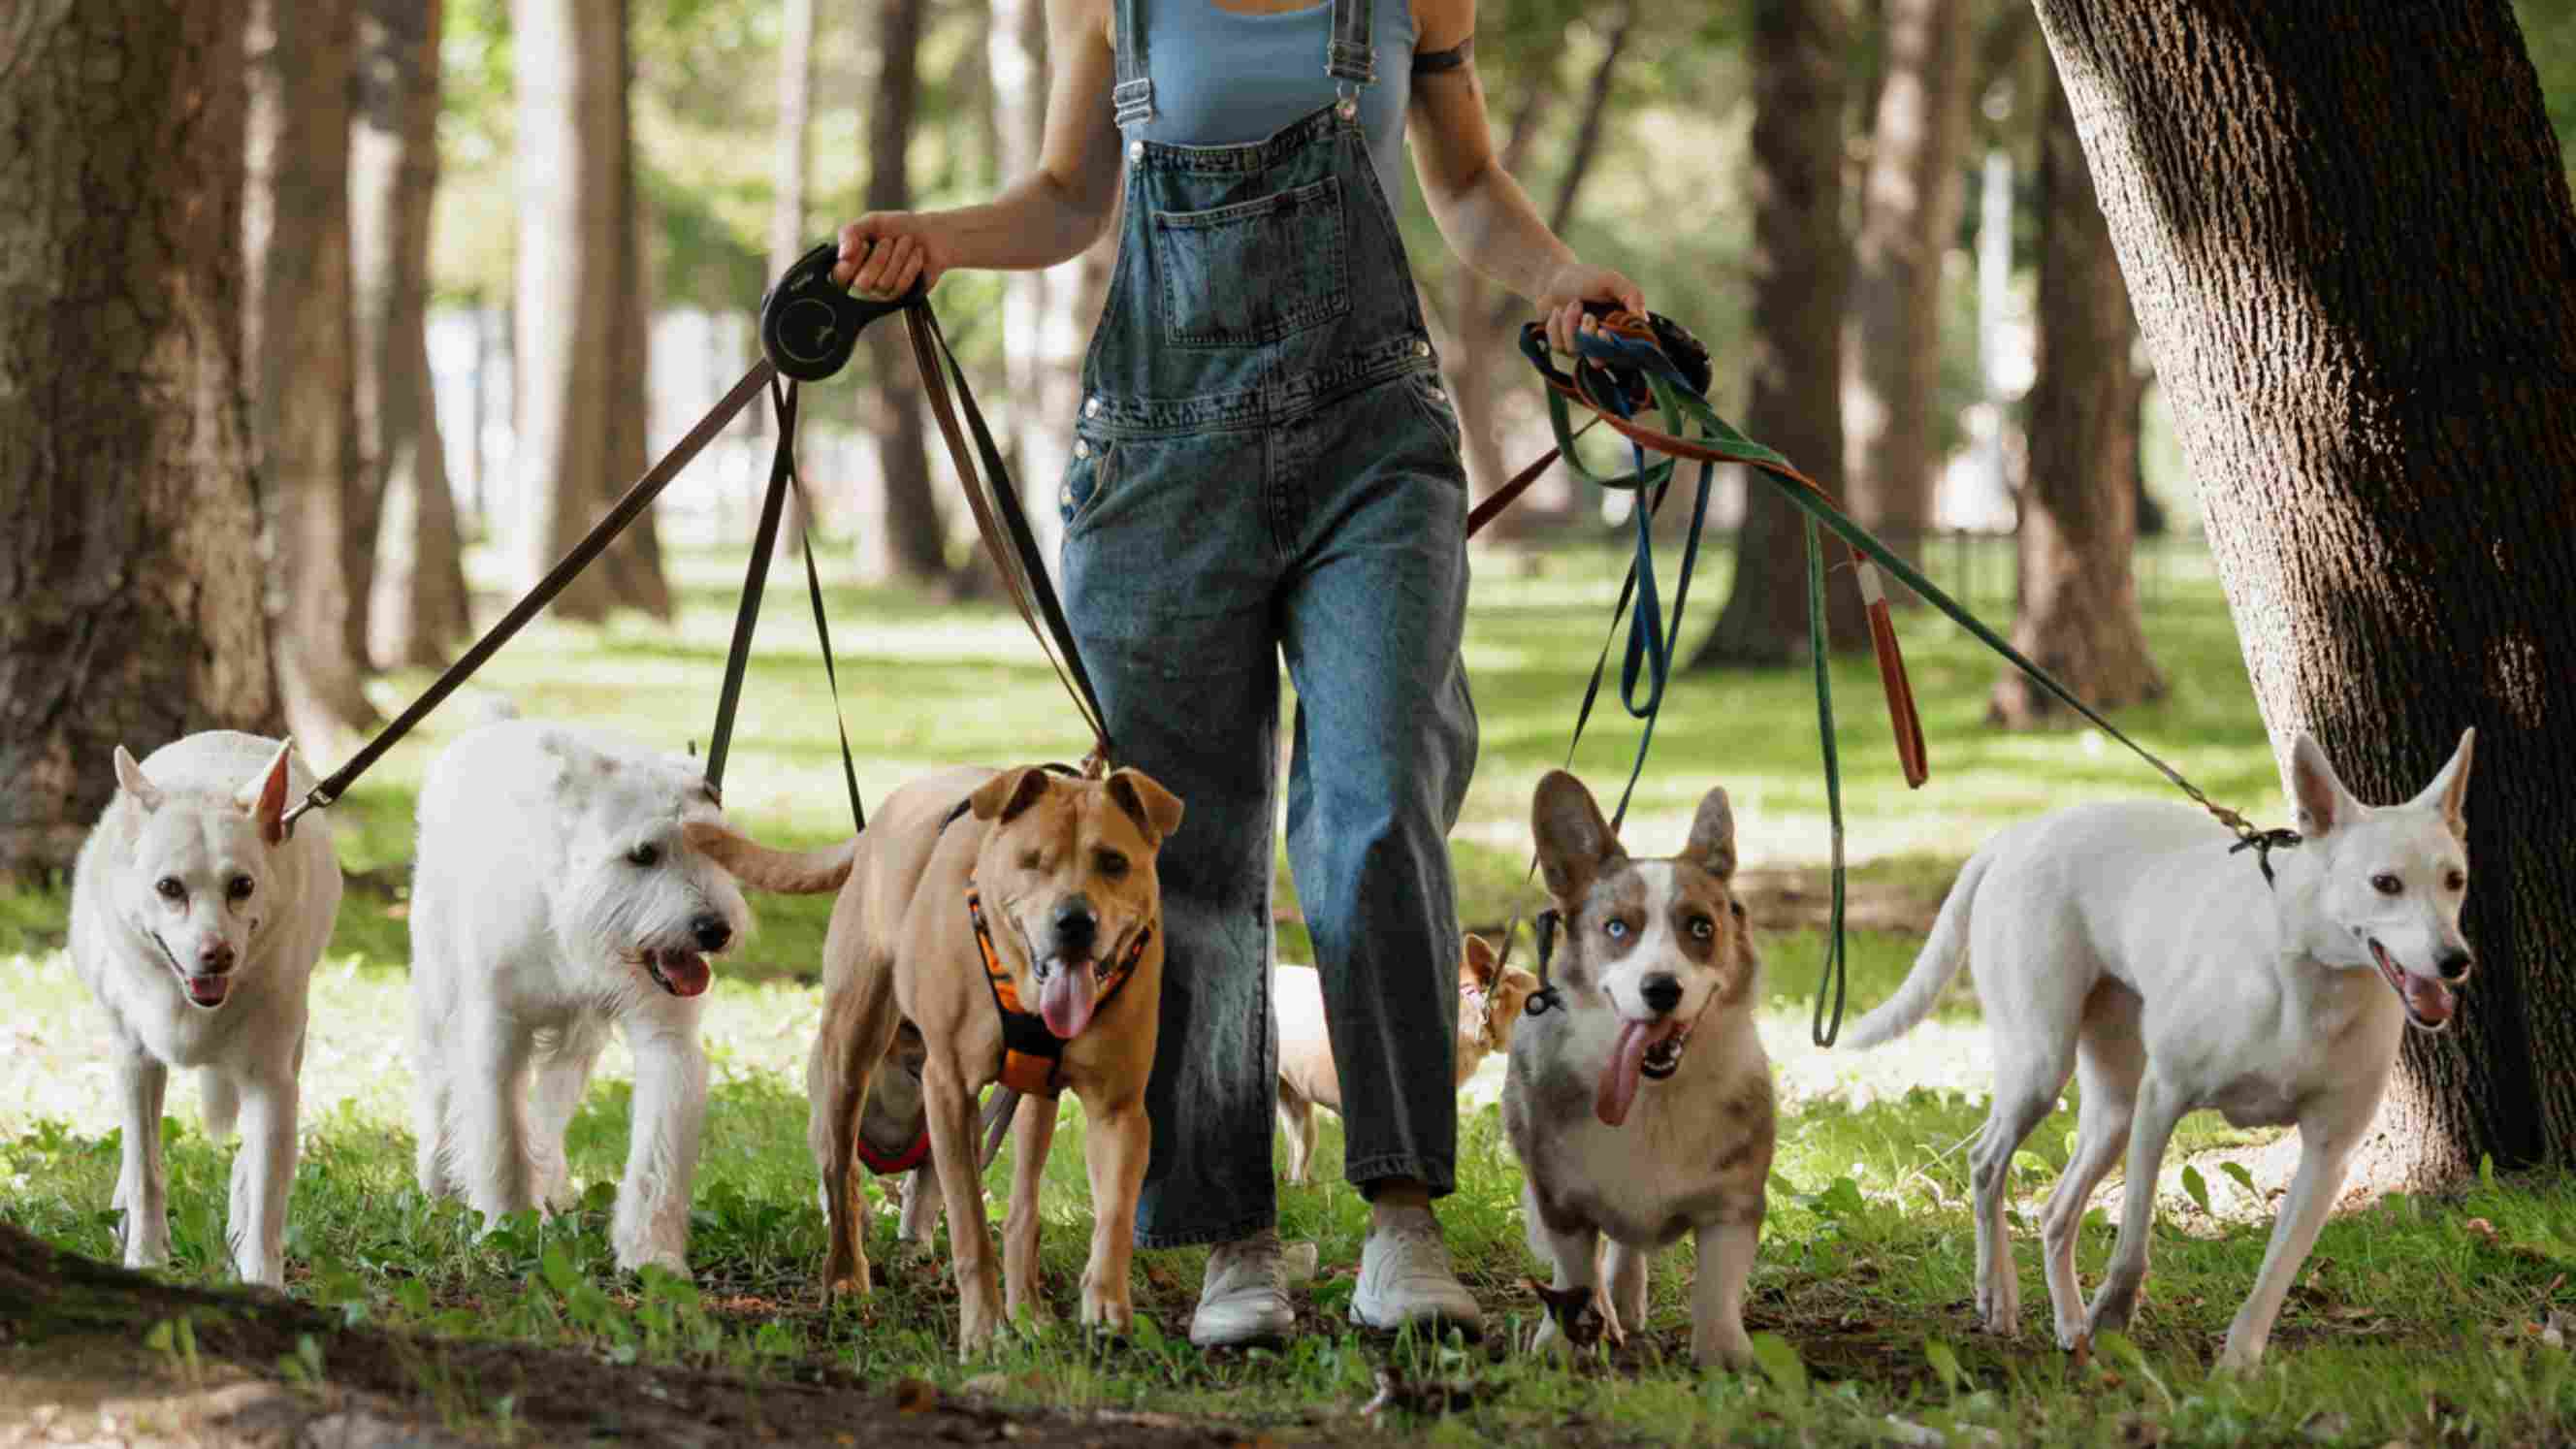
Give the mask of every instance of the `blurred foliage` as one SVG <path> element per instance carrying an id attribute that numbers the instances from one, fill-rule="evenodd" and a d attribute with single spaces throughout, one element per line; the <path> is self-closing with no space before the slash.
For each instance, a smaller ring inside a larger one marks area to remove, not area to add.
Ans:
<path id="1" fill-rule="evenodd" d="M 1639 18 L 1613 79 L 1614 99 L 1566 239 L 1583 255 L 1636 276 L 1657 309 L 1688 320 L 1722 357 L 1740 348 L 1746 325 L 1745 263 L 1752 218 L 1742 184 L 1751 117 L 1740 6 L 1660 6 L 1637 0 Z M 635 73 L 631 95 L 647 222 L 647 275 L 658 305 L 749 310 L 765 285 L 782 20 L 766 0 L 629 0 Z M 443 302 L 508 306 L 515 233 L 509 0 L 449 0 L 443 55 L 442 173 L 432 260 L 434 288 Z M 2029 21 L 2023 0 L 1988 0 L 1975 11 L 1979 56 L 1968 186 L 1953 264 L 1943 278 L 1942 417 L 1982 397 L 1975 338 L 1976 170 L 1994 147 L 2014 158 L 2016 309 L 2024 314 L 2038 228 L 2030 138 L 2048 53 L 2031 26 L 2017 50 L 2000 43 L 2006 29 Z M 1553 207 L 1590 84 L 1618 12 L 1600 0 L 1483 0 L 1476 52 L 1498 141 L 1533 102 L 1541 119 L 1519 176 L 1544 213 Z M 997 184 L 984 49 L 990 22 L 987 0 L 932 0 L 920 52 L 923 123 L 907 155 L 919 206 L 979 199 Z M 872 3 L 822 4 L 816 32 L 808 234 L 818 240 L 858 209 L 871 159 L 864 152 L 865 107 L 879 73 Z M 2515 6 L 2562 142 L 2576 129 L 2576 0 L 2518 0 Z M 1866 158 L 1882 53 L 1879 3 L 1846 0 L 1854 177 Z M 943 285 L 943 319 L 972 366 L 997 355 L 999 278 L 964 274 Z M 1445 299 L 1458 264 L 1438 236 L 1409 173 L 1403 223 L 1417 277 L 1428 295 Z M 847 412 L 851 393 L 835 387 L 816 401 L 830 415 Z"/>

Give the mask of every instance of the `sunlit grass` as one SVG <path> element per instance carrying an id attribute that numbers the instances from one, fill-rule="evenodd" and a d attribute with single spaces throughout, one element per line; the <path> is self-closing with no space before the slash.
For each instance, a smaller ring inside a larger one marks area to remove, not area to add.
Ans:
<path id="1" fill-rule="evenodd" d="M 1579 1418 L 1618 1438 L 1838 1442 L 1887 1437 L 1890 1414 L 1935 1435 L 1984 1431 L 2009 1442 L 2201 1441 L 2542 1439 L 2576 1412 L 2566 1354 L 2524 1333 L 2567 1297 L 2576 1191 L 2563 1177 L 2494 1182 L 2436 1199 L 2398 1198 L 2331 1223 L 2284 1316 L 2269 1369 L 2239 1383 L 2204 1372 L 2259 1263 L 2269 1215 L 2220 1170 L 2198 1172 L 2214 1213 L 2193 1206 L 2179 1178 L 2190 1153 L 2262 1140 L 2196 1115 L 2169 1158 L 2154 1274 L 2134 1337 L 2145 1358 L 2075 1366 L 2049 1344 L 2035 1242 L 2022 1223 L 2023 1337 L 1999 1342 L 1973 1326 L 1964 1141 L 1984 1116 L 1988 1053 L 1972 997 L 1957 995 L 1911 1037 L 1869 1056 L 1813 1048 L 1806 1031 L 1822 937 L 1790 919 L 1757 922 L 1770 971 L 1760 1026 L 1783 1092 L 1782 1138 L 1749 1321 L 1802 1355 L 1813 1382 L 1695 1374 L 1687 1364 L 1686 1247 L 1658 1267 L 1651 1327 L 1614 1365 L 1568 1371 L 1497 1355 L 1533 1319 L 1515 1165 L 1499 1131 L 1496 1063 L 1467 1089 L 1458 1192 L 1441 1207 L 1452 1244 L 1496 1331 L 1487 1349 L 1359 1338 L 1342 1322 L 1366 1208 L 1338 1177 L 1340 1134 L 1328 1118 L 1315 1188 L 1282 1190 L 1282 1230 L 1318 1244 L 1325 1276 L 1297 1294 L 1309 1331 L 1283 1353 L 1202 1356 L 1180 1341 L 1202 1254 L 1140 1253 L 1136 1288 L 1148 1328 L 1106 1353 L 1061 1327 L 1011 1342 L 987 1362 L 954 1363 L 955 1296 L 937 1269 L 896 1264 L 870 1303 L 821 1311 L 813 1278 L 822 1253 L 798 1083 L 820 1004 L 811 978 L 828 902 L 759 898 L 762 927 L 710 996 L 706 1035 L 716 1071 L 692 1237 L 695 1289 L 623 1281 L 610 1269 L 604 1227 L 627 1128 L 631 1065 L 614 1045 L 572 1135 L 583 1210 L 478 1241 L 460 1209 L 423 1202 L 410 1184 L 404 910 L 413 796 L 426 763 L 470 714 L 460 702 L 390 756 L 332 815 L 354 884 L 315 991 L 289 1267 L 292 1290 L 360 1319 L 773 1372 L 821 1362 L 1027 1402 L 1218 1413 L 1286 1431 L 1372 1398 L 1379 1370 L 1465 1381 L 1471 1407 L 1448 1420 L 1405 1420 L 1441 1440 L 1515 1440 Z M 1995 664 L 1942 619 L 1915 612 L 1902 625 L 1934 752 L 1934 784 L 1911 793 L 1898 780 L 1866 660 L 1836 666 L 1855 887 L 1919 916 L 1963 857 L 1997 826 L 2072 800 L 2157 793 L 2157 778 L 2089 732 L 2003 736 L 1980 723 Z M 1086 743 L 1046 667 L 1001 606 L 945 607 L 840 583 L 831 594 L 852 736 L 869 799 L 931 765 L 1077 757 Z M 1557 763 L 1617 580 L 1612 552 L 1480 557 L 1468 650 L 1485 743 L 1454 847 L 1466 920 L 1490 926 L 1526 905 L 1527 799 L 1538 774 Z M 115 1123 L 94 1010 L 60 953 L 60 893 L 0 895 L 0 963 L 15 1007 L 0 1030 L 0 1217 L 81 1252 L 111 1258 Z M 1674 849 L 1706 787 L 1732 791 L 1748 868 L 1813 875 L 1828 847 L 1810 685 L 1796 669 L 1677 680 L 1627 837 L 1642 852 Z M 677 627 L 534 628 L 477 681 L 534 717 L 592 718 L 670 748 L 706 736 L 740 561 L 683 553 Z M 2205 559 L 2179 548 L 2156 564 L 2147 622 L 2174 693 L 2121 720 L 2223 800 L 2276 815 L 2273 765 Z M 823 842 L 848 829 L 811 623 L 775 595 L 747 687 L 726 794 L 735 820 L 780 843 Z M 174 1276 L 219 1281 L 224 1151 L 197 1132 L 195 1085 L 181 1076 L 170 1093 Z M 1070 1318 L 1089 1214 L 1077 1111 L 1068 1110 L 1042 1201 L 1048 1297 Z M 1920 945 L 1919 923 L 1852 933 L 1851 1000 L 1857 1012 L 1891 992 Z M 2070 1113 L 2035 1132 L 2015 1172 L 2025 1218 L 2064 1162 Z M 1604 716 L 1576 766 L 1606 797 L 1624 776 L 1634 725 Z M 1694 639 L 1724 593 L 1722 555 L 1695 588 Z M 2000 621 L 2009 572 L 1990 556 L 1977 602 Z M 2111 1235 L 2096 1215 L 2080 1254 L 2096 1274 Z M 425 682 L 415 673 L 384 682 L 389 705 Z M 989 1207 L 1000 1214 L 1008 1163 L 988 1177 Z M 1293 921 L 1282 954 L 1305 952 Z"/>

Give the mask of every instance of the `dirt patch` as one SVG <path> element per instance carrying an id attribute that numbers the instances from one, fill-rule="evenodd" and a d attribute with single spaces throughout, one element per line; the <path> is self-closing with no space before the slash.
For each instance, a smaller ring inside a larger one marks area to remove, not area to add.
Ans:
<path id="1" fill-rule="evenodd" d="M 924 1383 L 869 1384 L 842 1370 L 806 1363 L 765 1379 L 665 1365 L 617 1366 L 574 1352 L 518 1344 L 449 1341 L 354 1326 L 271 1293 L 176 1286 L 56 1250 L 16 1229 L 0 1225 L 0 1444 L 102 1440 L 181 1444 L 437 1444 L 614 1440 L 674 1445 L 805 1444 L 940 1445 L 1005 1441 L 1032 1446 L 1232 1446 L 1255 1438 L 1250 1429 L 1153 1413 L 1016 1411 L 944 1397 Z M 195 1346 L 193 1367 L 178 1350 L 144 1346 L 155 1325 L 185 1317 Z M 1261 1436 L 1280 1443 L 1314 1436 L 1293 1430 Z M 287 1367 L 320 1361 L 321 1377 Z"/>

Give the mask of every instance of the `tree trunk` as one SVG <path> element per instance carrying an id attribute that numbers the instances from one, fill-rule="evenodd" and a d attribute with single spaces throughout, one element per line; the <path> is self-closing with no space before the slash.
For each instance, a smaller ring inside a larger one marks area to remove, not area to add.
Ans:
<path id="1" fill-rule="evenodd" d="M 1743 421 L 1749 433 L 1830 488 L 1841 476 L 1844 442 L 1837 381 L 1843 344 L 1841 322 L 1849 271 L 1842 221 L 1843 49 L 1848 39 L 1840 0 L 1761 0 L 1753 7 L 1750 54 L 1755 110 L 1750 149 L 1755 241 L 1749 261 L 1754 301 L 1746 367 L 1751 385 Z M 1799 513 L 1765 482 L 1746 476 L 1747 501 L 1730 592 L 1716 626 L 1691 659 L 1692 667 L 1784 664 L 1808 653 L 1807 566 Z M 1830 648 L 1864 646 L 1869 636 L 1857 599 L 1838 571 L 1828 592 Z"/>
<path id="2" fill-rule="evenodd" d="M 925 443 L 922 394 L 904 329 L 891 319 L 862 333 L 870 366 L 864 409 L 873 415 L 865 425 L 876 440 L 883 491 L 886 558 L 897 577 L 924 582 L 949 583 L 944 526 L 935 503 Z M 903 209 L 911 204 L 907 152 L 919 110 L 918 50 L 924 26 L 924 0 L 877 0 L 876 50 L 881 68 L 868 116 L 870 171 L 864 202 L 870 211 Z"/>
<path id="3" fill-rule="evenodd" d="M 613 33 L 601 40 L 614 46 L 615 92 L 609 104 L 615 147 L 611 165 L 615 202 L 608 252 L 615 260 L 610 322 L 609 388 L 606 400 L 606 468 L 597 481 L 596 500 L 585 526 L 604 514 L 650 466 L 647 438 L 649 412 L 651 288 L 641 248 L 649 223 L 641 200 L 630 101 L 632 82 L 631 8 L 627 0 L 590 0 L 584 13 L 608 10 Z M 648 509 L 601 555 L 596 567 L 605 573 L 613 607 L 633 608 L 665 622 L 674 617 L 674 599 L 663 569 L 655 514 Z"/>
<path id="4" fill-rule="evenodd" d="M 2565 605 L 2576 571 L 2566 480 L 2576 472 L 2576 319 L 2564 289 L 2576 269 L 2576 217 L 2535 74 L 2505 0 L 2404 0 L 2286 8 L 2251 0 L 2041 0 L 2039 6 L 2161 384 L 2168 391 L 2261 707 L 2276 744 L 2308 728 L 2363 800 L 2411 797 L 2451 753 L 2463 725 L 2481 726 L 2468 817 L 2476 876 L 2462 921 L 2480 968 L 2457 1027 L 2438 1038 L 2411 1032 L 2369 1164 L 2384 1179 L 2427 1181 L 2493 1154 L 2499 1165 L 2576 1156 L 2576 992 L 2570 992 L 2576 803 L 2561 743 L 2576 701 Z"/>
<path id="5" fill-rule="evenodd" d="M 815 23 L 815 0 L 783 0 L 772 210 L 767 241 L 769 279 L 778 278 L 808 249 L 806 230 Z M 789 493 L 778 534 L 779 557 L 798 557 L 809 525 L 801 494 Z M 762 437 L 775 422 L 764 404 L 748 411 Z M 809 493 L 815 480 L 803 479 Z"/>
<path id="6" fill-rule="evenodd" d="M 331 760 L 356 744 L 354 728 L 372 719 L 351 645 L 350 526 L 373 510 L 361 504 L 353 392 L 348 177 L 354 12 L 349 0 L 316 0 L 288 8 L 284 0 L 253 0 L 248 27 L 247 192 L 243 211 L 245 271 L 243 351 L 254 455 L 261 477 L 273 655 L 287 725 L 315 760 Z"/>
<path id="7" fill-rule="evenodd" d="M 367 625 L 369 655 L 384 667 L 435 666 L 471 627 L 456 511 L 435 412 L 426 341 L 427 267 L 435 180 L 442 0 L 367 0 L 359 19 L 358 91 L 351 164 L 358 423 L 361 459 L 379 508 Z"/>
<path id="8" fill-rule="evenodd" d="M 215 0 L 176 9 L 149 0 L 92 0 L 15 14 L 0 30 L 0 197 L 0 288 L 10 319 L 0 330 L 0 780 L 0 874 L 29 881 L 66 869 L 114 786 L 108 759 L 119 742 L 141 755 L 197 729 L 278 729 L 256 545 L 259 519 L 238 363 L 243 307 L 239 235 L 244 177 L 243 0 Z"/>
<path id="9" fill-rule="evenodd" d="M 621 330 L 615 291 L 622 270 L 616 220 L 621 210 L 618 176 L 621 45 L 606 29 L 623 10 L 591 0 L 510 0 L 517 116 L 515 165 L 519 223 L 514 315 L 515 443 L 511 460 L 520 515 L 514 543 L 516 583 L 532 587 L 589 528 L 610 467 L 608 414 L 612 348 Z M 550 608 L 562 619 L 603 620 L 615 597 L 604 558 L 563 589 Z"/>
<path id="10" fill-rule="evenodd" d="M 2037 371 L 2027 398 L 2028 478 L 2020 496 L 2018 613 L 2012 642 L 2088 704 L 2105 710 L 2161 696 L 2164 686 L 2145 639 L 2133 569 L 2137 464 L 2137 388 L 2130 356 L 2135 328 L 2116 253 L 2094 192 L 2063 89 L 2049 79 L 2038 133 L 2042 235 L 2039 265 Z M 2066 722 L 2075 716 L 2017 670 L 2005 669 L 1990 701 L 1989 721 L 2018 729 Z"/>
<path id="11" fill-rule="evenodd" d="M 1967 0 L 1893 0 L 1887 7 L 1887 62 L 1863 189 L 1852 291 L 1851 339 L 1844 363 L 1849 499 L 1858 517 L 1902 552 L 1915 552 L 1934 519 L 1933 499 L 1938 463 L 1934 444 L 1942 262 L 1959 228 L 1964 192 L 1962 168 L 1966 135 L 1968 66 L 1975 47 Z"/>

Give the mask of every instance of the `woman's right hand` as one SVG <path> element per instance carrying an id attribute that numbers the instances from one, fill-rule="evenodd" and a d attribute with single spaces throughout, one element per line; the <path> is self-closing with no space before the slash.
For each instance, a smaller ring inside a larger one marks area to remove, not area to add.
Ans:
<path id="1" fill-rule="evenodd" d="M 882 301 L 904 296 L 919 281 L 925 288 L 936 283 L 949 265 L 933 233 L 929 218 L 919 212 L 872 212 L 844 226 L 839 233 L 839 255 L 831 274 L 834 281 L 866 299 Z"/>

